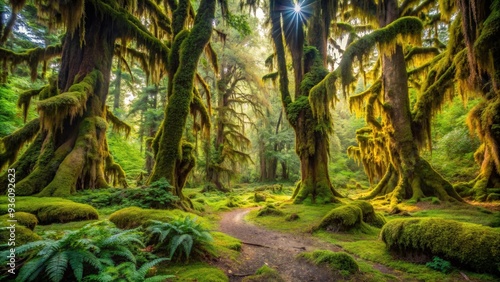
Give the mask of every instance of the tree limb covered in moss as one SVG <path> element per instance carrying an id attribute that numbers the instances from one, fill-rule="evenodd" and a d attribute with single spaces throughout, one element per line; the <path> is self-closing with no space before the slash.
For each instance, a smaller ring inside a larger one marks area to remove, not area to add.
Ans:
<path id="1" fill-rule="evenodd" d="M 106 120 L 111 123 L 112 123 L 114 132 L 124 132 L 127 138 L 128 138 L 129 135 L 131 131 L 131 126 L 121 120 L 117 117 L 111 112 L 107 106 L 106 109 Z"/>
<path id="2" fill-rule="evenodd" d="M 68 118 L 71 120 L 77 116 L 81 116 L 85 111 L 87 99 L 94 93 L 94 89 L 99 85 L 103 78 L 101 72 L 97 70 L 93 70 L 79 82 L 72 85 L 68 90 L 68 91 L 38 102 L 37 109 L 39 113 L 42 126 L 42 129 L 49 130 L 54 130 L 61 129 L 63 125 L 62 121 Z"/>
<path id="3" fill-rule="evenodd" d="M 4 62 L 9 62 L 12 67 L 16 66 L 22 63 L 25 63 L 29 66 L 32 80 L 35 80 L 37 76 L 37 68 L 39 63 L 43 61 L 47 61 L 51 59 L 60 55 L 62 51 L 62 45 L 55 45 L 53 46 L 49 46 L 46 48 L 41 48 L 39 47 L 25 51 L 26 52 L 17 53 L 7 49 L 0 48 L 0 56 Z"/>
<path id="4" fill-rule="evenodd" d="M 2 138 L 0 141 L 2 144 L 2 153 L 0 153 L 0 169 L 6 165 L 15 161 L 17 157 L 18 153 L 25 144 L 33 140 L 40 130 L 40 120 L 37 118 L 32 120 L 23 127 L 9 135 Z"/>

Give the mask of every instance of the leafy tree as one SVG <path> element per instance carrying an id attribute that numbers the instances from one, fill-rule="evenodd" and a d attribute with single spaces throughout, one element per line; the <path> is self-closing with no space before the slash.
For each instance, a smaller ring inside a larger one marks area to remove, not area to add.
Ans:
<path id="1" fill-rule="evenodd" d="M 331 130 L 331 123 L 329 114 L 319 118 L 313 114 L 313 110 L 309 102 L 309 92 L 312 87 L 323 79 L 328 72 L 326 68 L 327 62 L 327 43 L 330 23 L 337 11 L 336 2 L 328 1 L 314 1 L 305 5 L 303 10 L 296 7 L 292 1 L 271 1 L 269 8 L 269 14 L 271 25 L 272 37 L 276 52 L 274 56 L 277 62 L 277 73 L 270 74 L 263 78 L 279 77 L 279 87 L 283 106 L 288 120 L 295 132 L 296 152 L 299 157 L 301 165 L 301 180 L 293 193 L 294 202 L 299 203 L 308 198 L 313 202 L 321 203 L 338 201 L 334 197 L 342 197 L 332 186 L 328 172 L 328 137 Z M 294 97 L 290 94 L 288 72 L 286 64 L 285 43 L 290 52 L 293 69 L 295 90 Z M 306 21 L 309 17 L 308 29 L 306 33 Z M 308 44 L 304 48 L 304 43 Z"/>
<path id="2" fill-rule="evenodd" d="M 351 148 L 350 154 L 362 161 L 370 179 L 382 176 L 380 181 L 366 198 L 371 198 L 381 195 L 390 195 L 391 205 L 395 205 L 402 200 L 411 198 L 417 200 L 423 197 L 434 195 L 443 200 L 453 200 L 462 201 L 449 182 L 445 180 L 420 156 L 419 151 L 427 139 L 425 134 L 430 132 L 430 127 L 424 127 L 429 123 L 422 123 L 422 117 L 427 121 L 433 116 L 429 111 L 432 99 L 425 99 L 433 90 L 432 83 L 424 86 L 413 113 L 411 112 L 406 61 L 416 54 L 431 54 L 437 52 L 436 48 L 422 48 L 410 43 L 412 38 L 419 40 L 424 26 L 420 19 L 412 16 L 419 15 L 425 9 L 429 9 L 436 4 L 432 1 L 423 1 L 419 6 L 407 1 L 400 4 L 394 0 L 385 1 L 350 1 L 351 6 L 361 16 L 377 27 L 374 31 L 352 42 L 345 51 L 336 71 L 331 73 L 311 91 L 313 104 L 323 102 L 328 92 L 328 87 L 334 87 L 335 80 L 340 76 L 342 85 L 347 86 L 356 81 L 351 69 L 355 58 L 364 58 L 378 43 L 380 59 L 374 66 L 376 76 L 370 88 L 350 98 L 351 107 L 365 113 L 369 127 L 357 131 L 358 148 Z M 362 61 L 359 69 L 363 72 Z M 445 96 L 441 95 L 435 101 Z M 377 120 L 377 115 L 383 118 Z"/>
<path id="3" fill-rule="evenodd" d="M 215 134 L 213 143 L 214 149 L 207 171 L 207 180 L 214 184 L 219 191 L 230 191 L 221 181 L 222 177 L 229 179 L 236 172 L 236 168 L 239 164 L 252 162 L 250 154 L 246 152 L 250 145 L 250 140 L 245 133 L 246 129 L 254 125 L 252 120 L 263 116 L 263 110 L 267 103 L 259 92 L 265 91 L 257 74 L 249 53 L 239 50 L 241 45 L 247 45 L 247 48 L 252 48 L 252 42 L 237 37 L 230 33 L 231 39 L 227 39 L 219 52 L 220 72 L 217 81 L 217 93 L 216 122 L 214 128 Z"/>
<path id="4" fill-rule="evenodd" d="M 149 27 L 159 27 L 164 31 L 162 35 L 168 34 L 169 28 L 166 14 L 170 8 L 167 1 L 162 9 L 150 1 L 143 1 L 139 3 L 126 1 L 54 1 L 38 2 L 40 15 L 47 20 L 49 26 L 65 26 L 66 33 L 62 45 L 34 49 L 23 53 L 16 53 L 6 49 L 0 49 L 3 59 L 13 65 L 23 62 L 29 63 L 34 78 L 37 64 L 57 55 L 62 55 L 60 70 L 57 78 L 52 79 L 50 84 L 43 88 L 26 92 L 21 95 L 19 103 L 26 109 L 33 97 L 38 96 L 37 109 L 40 115 L 39 119 L 29 122 L 25 127 L 2 140 L 5 149 L 0 160 L 1 167 L 16 160 L 18 152 L 27 141 L 34 140 L 26 152 L 12 166 L 19 174 L 16 192 L 20 195 L 37 194 L 47 196 L 55 195 L 63 196 L 80 189 L 106 187 L 112 179 L 119 179 L 122 186 L 127 186 L 124 182 L 124 171 L 113 160 L 108 151 L 105 132 L 108 123 L 112 123 L 115 129 L 129 132 L 131 128 L 114 116 L 105 105 L 109 86 L 111 66 L 115 48 L 115 41 L 122 38 L 136 41 L 138 46 L 148 50 L 148 69 L 152 79 L 157 79 L 159 67 L 167 62 L 168 48 L 143 25 L 139 19 L 146 14 L 153 19 Z M 19 1 L 12 1 L 13 5 L 17 5 Z"/>

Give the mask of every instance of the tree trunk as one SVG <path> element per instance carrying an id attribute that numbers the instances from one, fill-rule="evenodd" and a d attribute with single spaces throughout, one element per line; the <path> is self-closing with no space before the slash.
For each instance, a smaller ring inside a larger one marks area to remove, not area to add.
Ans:
<path id="1" fill-rule="evenodd" d="M 455 191 L 450 183 L 442 178 L 430 165 L 427 161 L 421 158 L 412 131 L 412 119 L 408 91 L 407 74 L 403 50 L 402 46 L 398 44 L 393 52 L 385 52 L 382 56 L 382 74 L 385 104 L 384 108 L 387 115 L 386 129 L 389 139 L 389 151 L 391 162 L 384 177 L 366 198 L 372 198 L 378 195 L 389 195 L 392 207 L 406 198 L 418 201 L 422 197 L 435 196 L 442 200 L 454 200 L 463 201 Z M 399 18 L 397 0 L 380 1 L 379 26 L 384 27 Z"/>
<path id="2" fill-rule="evenodd" d="M 107 97 L 116 33 L 113 29 L 112 19 L 107 16 L 101 16 L 95 10 L 91 2 L 87 2 L 85 8 L 86 14 L 84 38 L 81 38 L 82 33 L 79 27 L 73 34 L 66 35 L 63 47 L 60 71 L 57 84 L 61 94 L 52 88 L 51 97 L 40 101 L 38 107 L 42 128 L 38 138 L 44 138 L 38 156 L 29 155 L 30 161 L 23 156 L 12 166 L 19 167 L 27 162 L 36 163 L 30 170 L 23 172 L 30 174 L 17 175 L 18 182 L 16 192 L 20 195 L 30 195 L 38 193 L 42 196 L 66 196 L 80 189 L 88 189 L 108 187 L 108 181 L 119 182 L 126 186 L 123 170 L 113 162 L 108 150 L 106 138 L 106 117 L 107 111 L 105 103 Z M 80 99 L 84 102 L 75 103 L 75 98 Z M 32 146 L 39 146 L 36 141 Z M 74 103 L 68 107 L 67 102 Z"/>
<path id="3" fill-rule="evenodd" d="M 315 129 L 319 122 L 317 119 L 313 118 L 309 104 L 307 104 L 306 109 L 301 110 L 297 123 L 291 123 L 295 130 L 296 141 L 296 152 L 300 158 L 301 181 L 297 186 L 292 196 L 295 203 L 300 203 L 310 197 L 312 203 L 320 203 L 339 202 L 335 197 L 343 197 L 333 187 L 329 178 L 328 165 L 328 138 L 324 136 L 325 132 L 316 131 Z"/>
<path id="4" fill-rule="evenodd" d="M 181 31 L 176 35 L 171 52 L 173 52 L 174 47 L 178 45 L 178 56 L 172 53 L 170 57 L 179 58 L 179 65 L 171 83 L 172 94 L 169 97 L 168 104 L 165 110 L 165 118 L 160 129 L 161 134 L 157 136 L 159 145 L 155 155 L 156 160 L 154 169 L 149 181 L 150 183 L 158 180 L 164 177 L 175 186 L 176 195 L 182 200 L 189 201 L 182 194 L 182 187 L 178 186 L 185 184 L 182 180 L 187 173 L 186 168 L 192 167 L 188 165 L 184 166 L 185 151 L 183 153 L 182 137 L 193 96 L 194 79 L 199 59 L 207 43 L 209 42 L 212 30 L 212 22 L 215 12 L 215 1 L 206 0 L 202 0 L 199 7 L 194 22 L 193 27 L 189 33 L 187 30 Z M 178 9 L 189 5 L 188 1 L 184 0 L 179 2 Z M 181 30 L 181 28 L 174 27 L 174 30 Z M 182 167 L 178 166 L 183 163 Z"/>

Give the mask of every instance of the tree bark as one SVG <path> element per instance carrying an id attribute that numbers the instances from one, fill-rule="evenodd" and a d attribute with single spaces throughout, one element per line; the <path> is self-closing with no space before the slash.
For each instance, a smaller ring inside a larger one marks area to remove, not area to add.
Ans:
<path id="1" fill-rule="evenodd" d="M 81 27 L 76 29 L 73 35 L 67 34 L 64 41 L 61 62 L 61 67 L 58 78 L 58 88 L 61 93 L 77 93 L 86 87 L 91 87 L 93 93 L 88 93 L 86 102 L 81 114 L 69 115 L 59 121 L 57 114 L 44 112 L 44 108 L 40 103 L 51 100 L 53 104 L 61 103 L 59 107 L 65 108 L 64 99 L 55 91 L 53 97 L 39 102 L 40 119 L 43 128 L 37 138 L 43 138 L 42 146 L 36 141 L 30 148 L 36 147 L 40 149 L 39 154 L 35 157 L 30 150 L 15 163 L 12 167 L 27 167 L 26 163 L 31 163 L 35 160 L 36 164 L 29 169 L 22 169 L 26 174 L 17 176 L 18 182 L 16 189 L 18 195 L 28 195 L 37 194 L 41 196 L 66 196 L 80 189 L 88 189 L 108 187 L 108 182 L 115 178 L 124 181 L 124 173 L 118 165 L 113 162 L 107 147 L 106 134 L 106 107 L 105 102 L 107 97 L 114 45 L 117 34 L 113 29 L 112 19 L 105 15 L 100 17 L 91 2 L 87 2 L 85 8 L 86 14 L 84 38 L 82 38 Z"/>
<path id="2" fill-rule="evenodd" d="M 387 115 L 386 127 L 385 129 L 389 138 L 389 152 L 391 162 L 384 177 L 374 189 L 364 198 L 372 198 L 378 195 L 388 195 L 393 206 L 405 199 L 411 199 L 417 201 L 422 197 L 435 196 L 442 200 L 450 200 L 463 201 L 449 182 L 445 180 L 432 168 L 428 162 L 420 157 L 412 130 L 412 120 L 408 90 L 406 67 L 402 45 L 397 44 L 393 52 L 382 52 L 382 79 L 385 103 L 384 108 Z M 384 27 L 399 18 L 398 4 L 396 0 L 379 1 L 379 26 Z"/>

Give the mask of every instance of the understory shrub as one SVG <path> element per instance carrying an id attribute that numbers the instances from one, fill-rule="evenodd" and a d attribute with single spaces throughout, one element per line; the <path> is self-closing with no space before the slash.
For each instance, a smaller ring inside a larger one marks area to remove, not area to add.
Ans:
<path id="1" fill-rule="evenodd" d="M 451 272 L 452 268 L 452 266 L 450 262 L 442 259 L 436 256 L 435 256 L 432 261 L 426 263 L 426 266 L 432 269 L 442 272 L 446 274 Z"/>
<path id="2" fill-rule="evenodd" d="M 76 231 L 67 231 L 60 239 L 46 239 L 32 242 L 16 248 L 16 254 L 23 262 L 15 281 L 82 281 L 84 277 L 105 273 L 107 268 L 114 267 L 123 271 L 133 265 L 135 271 L 137 262 L 135 254 L 140 252 L 140 247 L 145 247 L 140 239 L 143 237 L 142 233 L 135 230 L 122 231 L 106 221 L 87 225 Z M 150 269 L 151 263 L 139 268 L 140 274 Z M 2 256 L 7 255 L 7 251 L 0 254 Z M 152 261 L 153 265 L 160 261 Z M 131 278 L 126 276 L 120 276 L 124 278 Z"/>
<path id="3" fill-rule="evenodd" d="M 149 243 L 154 244 L 155 246 L 155 250 L 159 252 L 166 251 L 169 258 L 174 258 L 181 261 L 184 257 L 187 262 L 191 254 L 193 251 L 196 255 L 203 256 L 211 253 L 213 254 L 214 249 L 212 244 L 213 239 L 208 230 L 203 227 L 198 223 L 196 223 L 196 218 L 185 217 L 184 219 L 175 219 L 170 222 L 152 221 L 146 230 L 149 235 Z"/>
<path id="4" fill-rule="evenodd" d="M 97 208 L 101 208 L 113 206 L 126 207 L 135 206 L 145 208 L 163 209 L 176 207 L 179 201 L 178 197 L 172 194 L 173 187 L 168 182 L 165 178 L 164 178 L 152 183 L 150 186 L 141 188 L 115 188 L 103 189 L 96 191 L 84 191 L 72 197 L 73 200 L 91 205 Z"/>
<path id="5" fill-rule="evenodd" d="M 359 271 L 359 267 L 356 261 L 349 255 L 343 252 L 334 252 L 327 250 L 317 250 L 312 252 L 304 252 L 298 255 L 302 257 L 311 262 L 317 265 L 323 264 L 327 264 L 332 271 L 338 271 L 344 276 L 351 275 Z"/>
<path id="6" fill-rule="evenodd" d="M 422 218 L 420 219 L 396 219 L 389 222 L 384 226 L 381 232 L 381 236 L 388 249 L 401 255 L 421 254 L 431 256 L 438 256 L 451 262 L 455 265 L 459 265 L 478 272 L 485 272 L 500 275 L 500 230 L 489 227 L 473 224 L 437 218 Z"/>

